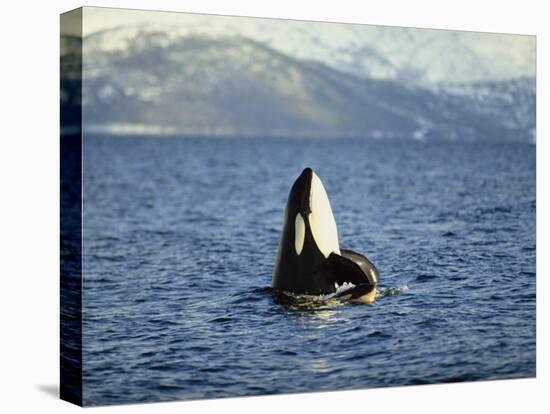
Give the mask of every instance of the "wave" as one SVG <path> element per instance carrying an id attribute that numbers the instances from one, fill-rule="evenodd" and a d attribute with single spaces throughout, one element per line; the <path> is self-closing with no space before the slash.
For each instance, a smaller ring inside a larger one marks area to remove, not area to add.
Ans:
<path id="1" fill-rule="evenodd" d="M 297 294 L 292 292 L 284 291 L 277 291 L 272 289 L 276 302 L 293 308 L 298 308 L 325 309 L 340 306 L 350 302 L 349 295 L 344 294 L 356 286 L 347 282 L 337 288 L 336 292 L 328 294 L 314 295 Z M 395 296 L 410 291 L 407 285 L 383 288 L 378 287 L 376 297 L 377 301 L 385 297 Z"/>

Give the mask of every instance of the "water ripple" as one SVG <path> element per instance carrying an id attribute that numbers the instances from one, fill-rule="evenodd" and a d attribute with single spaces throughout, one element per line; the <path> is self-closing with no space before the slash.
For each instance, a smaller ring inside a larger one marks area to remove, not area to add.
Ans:
<path id="1" fill-rule="evenodd" d="M 129 139 L 88 136 L 86 141 L 84 235 L 84 402 L 92 405 L 343 389 L 535 376 L 535 254 L 535 147 L 527 145 L 435 144 L 424 145 L 363 141 L 271 140 Z M 281 294 L 269 288 L 289 186 L 306 164 L 318 170 L 330 196 L 342 246 L 366 253 L 381 271 L 381 282 L 374 305 L 351 304 L 336 296 L 312 297 Z M 73 254 L 74 245 L 61 246 L 64 255 Z"/>

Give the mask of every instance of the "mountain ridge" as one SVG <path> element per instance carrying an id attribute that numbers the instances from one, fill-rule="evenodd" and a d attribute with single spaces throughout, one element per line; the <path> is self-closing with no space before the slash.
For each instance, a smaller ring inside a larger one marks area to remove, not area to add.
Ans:
<path id="1" fill-rule="evenodd" d="M 461 95 L 450 87 L 424 88 L 415 83 L 371 78 L 340 71 L 322 62 L 290 56 L 259 41 L 242 36 L 170 36 L 162 31 L 141 32 L 137 30 L 121 49 L 101 48 L 101 40 L 108 32 L 84 39 L 84 60 L 83 105 L 87 130 L 126 134 L 156 134 L 226 136 L 266 136 L 395 138 L 408 138 L 420 140 L 529 140 L 534 130 L 534 91 L 519 90 L 511 99 L 519 97 L 525 102 L 518 116 L 513 105 L 504 105 L 497 100 L 491 100 L 491 111 L 483 111 L 483 102 L 472 98 L 472 93 Z M 502 124 L 502 120 L 517 119 L 515 123 Z M 499 91 L 505 82 L 495 82 Z"/>
<path id="2" fill-rule="evenodd" d="M 523 76 L 535 76 L 536 45 L 533 37 L 507 34 L 485 33 L 384 26 L 244 18 L 230 18 L 222 16 L 188 15 L 182 14 L 177 16 L 181 24 L 137 23 L 100 30 L 86 36 L 91 41 L 96 40 L 96 46 L 113 50 L 123 49 L 128 41 L 140 34 L 146 36 L 151 32 L 162 33 L 170 39 L 187 36 L 209 36 L 221 38 L 239 35 L 257 40 L 273 49 L 302 60 L 313 60 L 324 63 L 338 70 L 364 77 L 417 83 L 424 86 L 453 81 L 458 82 L 493 80 L 507 80 Z"/>

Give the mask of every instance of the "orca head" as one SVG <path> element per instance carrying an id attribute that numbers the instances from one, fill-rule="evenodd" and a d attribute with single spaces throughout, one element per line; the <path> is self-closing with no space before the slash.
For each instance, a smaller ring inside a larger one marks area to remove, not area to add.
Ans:
<path id="1" fill-rule="evenodd" d="M 325 189 L 319 177 L 311 168 L 305 168 L 293 185 L 289 195 L 287 206 L 287 225 L 294 226 L 294 248 L 297 255 L 301 255 L 304 245 L 312 242 L 326 259 L 332 252 L 340 254 L 337 229 L 329 200 Z"/>

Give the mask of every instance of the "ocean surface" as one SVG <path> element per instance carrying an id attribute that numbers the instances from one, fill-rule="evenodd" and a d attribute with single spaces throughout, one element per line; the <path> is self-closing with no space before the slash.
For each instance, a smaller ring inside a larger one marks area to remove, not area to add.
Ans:
<path id="1" fill-rule="evenodd" d="M 536 375 L 535 178 L 535 146 L 531 144 L 489 143 L 427 143 L 403 141 L 244 139 L 192 139 L 86 136 L 84 149 L 83 308 L 84 405 L 96 405 L 367 388 L 404 385 L 532 377 Z M 281 305 L 270 286 L 286 201 L 292 183 L 306 166 L 313 167 L 325 185 L 337 224 L 341 246 L 366 254 L 381 273 L 380 293 L 374 305 L 319 301 L 314 307 Z"/>

